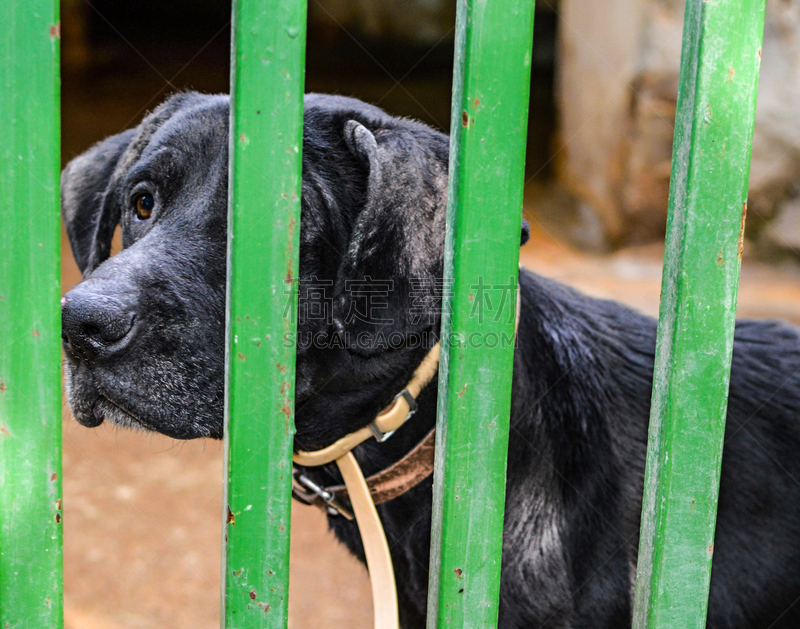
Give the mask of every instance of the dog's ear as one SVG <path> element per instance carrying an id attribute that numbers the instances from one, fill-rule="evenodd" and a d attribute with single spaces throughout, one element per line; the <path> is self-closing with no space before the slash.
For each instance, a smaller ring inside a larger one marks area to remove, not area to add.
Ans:
<path id="1" fill-rule="evenodd" d="M 125 153 L 137 129 L 131 129 L 117 135 L 107 138 L 71 161 L 61 174 L 61 202 L 62 216 L 75 260 L 82 273 L 86 274 L 108 257 L 114 230 L 120 218 L 120 211 L 116 204 L 106 202 L 109 183 L 121 157 Z"/>
<path id="2" fill-rule="evenodd" d="M 349 335 L 349 347 L 359 353 L 370 355 L 396 346 L 398 340 L 425 331 L 438 332 L 443 296 L 449 290 L 442 280 L 448 174 L 448 138 L 422 126 L 382 128 L 372 132 L 354 119 L 345 123 L 344 142 L 368 172 L 364 203 L 355 221 L 348 246 L 343 255 L 334 290 L 333 323 L 339 335 Z M 523 219 L 519 244 L 524 245 L 529 237 L 529 224 Z"/>
<path id="3" fill-rule="evenodd" d="M 395 342 L 411 333 L 431 329 L 438 332 L 442 292 L 441 282 L 444 244 L 447 185 L 447 138 L 425 128 L 406 129 L 399 126 L 379 129 L 374 133 L 358 122 L 351 120 L 345 124 L 344 138 L 348 147 L 368 173 L 364 202 L 354 222 L 348 246 L 343 255 L 334 289 L 333 316 L 336 332 L 349 335 L 349 348 L 368 355 L 385 350 L 391 334 Z"/>

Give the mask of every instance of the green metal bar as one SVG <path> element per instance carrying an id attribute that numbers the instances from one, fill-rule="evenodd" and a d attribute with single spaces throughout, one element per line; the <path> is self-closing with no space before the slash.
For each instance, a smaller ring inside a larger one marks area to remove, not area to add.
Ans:
<path id="1" fill-rule="evenodd" d="M 446 291 L 442 327 L 443 350 L 440 368 L 436 459 L 428 615 L 428 627 L 494 628 L 497 624 L 512 372 L 515 309 L 534 10 L 534 1 L 504 0 L 480 3 L 458 0 L 451 131 L 450 174 L 444 280 L 453 289 Z"/>
<path id="2" fill-rule="evenodd" d="M 59 177 L 60 173 L 59 28 L 58 1 L 32 0 L 22 3 L 8 3 L 0 9 L 0 177 L 0 221 L 5 235 L 0 245 L 0 627 L 9 629 L 56 628 L 63 627 L 61 490 L 60 249 Z"/>
<path id="3" fill-rule="evenodd" d="M 765 0 L 688 0 L 686 8 L 667 233 L 637 577 L 634 618 L 634 627 L 705 628 L 738 285 L 765 4 Z"/>
<path id="4" fill-rule="evenodd" d="M 284 334 L 294 333 L 296 302 L 286 314 L 287 282 L 297 277 L 298 266 L 306 8 L 304 0 L 237 0 L 233 6 L 233 35 L 230 160 L 227 369 L 226 467 L 227 483 L 225 538 L 226 565 L 223 569 L 223 618 L 227 629 L 280 628 L 287 627 L 292 456 L 294 421 L 295 347 L 284 341 Z"/>

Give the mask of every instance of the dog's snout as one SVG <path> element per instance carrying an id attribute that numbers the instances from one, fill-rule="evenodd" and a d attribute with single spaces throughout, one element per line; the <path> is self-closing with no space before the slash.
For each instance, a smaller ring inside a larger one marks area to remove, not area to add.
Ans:
<path id="1" fill-rule="evenodd" d="M 131 334 L 136 316 L 135 310 L 127 300 L 121 297 L 108 295 L 101 287 L 90 284 L 81 284 L 62 298 L 62 337 L 66 351 L 72 356 L 92 360 L 106 358 L 114 354 L 123 347 L 122 341 Z"/>

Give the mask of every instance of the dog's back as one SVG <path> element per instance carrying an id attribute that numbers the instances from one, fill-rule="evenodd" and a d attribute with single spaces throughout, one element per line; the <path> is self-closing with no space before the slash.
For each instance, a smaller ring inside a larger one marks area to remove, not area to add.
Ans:
<path id="1" fill-rule="evenodd" d="M 629 627 L 636 565 L 657 322 L 617 303 L 594 299 L 534 274 L 521 273 L 523 311 L 515 367 L 515 394 L 509 457 L 504 566 L 500 627 Z M 708 621 L 708 627 L 734 629 L 800 627 L 800 330 L 783 323 L 767 321 L 739 321 L 736 328 Z"/>
<path id="2" fill-rule="evenodd" d="M 763 626 L 776 628 L 800 626 L 800 331 L 783 323 L 768 321 L 739 321 L 735 338 L 712 574 L 709 627 Z M 753 615 L 748 618 L 745 608 Z"/>

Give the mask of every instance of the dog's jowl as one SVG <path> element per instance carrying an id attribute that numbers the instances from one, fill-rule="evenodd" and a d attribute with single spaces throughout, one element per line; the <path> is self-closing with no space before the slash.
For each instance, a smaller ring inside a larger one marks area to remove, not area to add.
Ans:
<path id="1" fill-rule="evenodd" d="M 73 252 L 85 279 L 63 298 L 63 328 L 67 387 L 72 414 L 82 424 L 95 427 L 105 420 L 181 438 L 221 437 L 223 429 L 224 330 L 229 98 L 184 92 L 169 99 L 136 128 L 107 139 L 72 161 L 62 174 L 63 214 Z M 514 372 L 502 581 L 500 627 L 601 628 L 630 627 L 656 331 L 655 321 L 616 303 L 589 298 L 524 270 L 520 277 L 521 308 Z M 376 108 L 348 98 L 312 95 L 305 99 L 298 333 L 297 345 L 296 449 L 316 450 L 368 424 L 400 392 L 434 341 L 439 330 L 447 176 L 448 138 L 419 123 L 390 116 Z M 713 629 L 800 627 L 800 332 L 786 324 L 742 320 L 736 327 L 708 623 Z M 378 507 L 393 551 L 403 627 L 424 627 L 432 497 L 430 478 Z M 435 424 L 436 378 L 420 394 L 418 412 L 387 442 L 366 441 L 354 452 L 368 475 L 391 466 L 420 442 Z M 356 555 L 363 556 L 355 523 L 331 515 L 330 526 Z M 303 470 L 320 486 L 341 481 L 333 466 Z M 124 250 L 109 258 L 112 233 L 120 224 Z"/>

